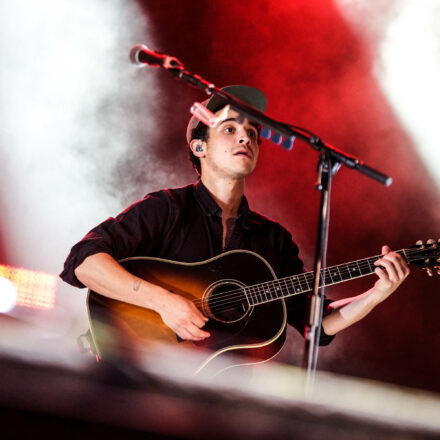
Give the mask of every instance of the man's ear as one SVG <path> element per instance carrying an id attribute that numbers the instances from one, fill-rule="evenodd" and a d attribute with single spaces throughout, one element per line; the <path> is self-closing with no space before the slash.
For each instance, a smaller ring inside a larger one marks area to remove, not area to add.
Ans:
<path id="1" fill-rule="evenodd" d="M 192 139 L 190 143 L 190 147 L 192 152 L 195 156 L 200 158 L 205 157 L 205 150 L 204 152 L 205 143 L 199 139 Z"/>

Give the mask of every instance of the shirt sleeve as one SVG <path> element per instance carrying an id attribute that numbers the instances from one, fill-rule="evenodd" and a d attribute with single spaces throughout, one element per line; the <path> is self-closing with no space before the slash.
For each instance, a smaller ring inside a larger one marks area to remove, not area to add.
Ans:
<path id="1" fill-rule="evenodd" d="M 280 264 L 280 277 L 283 277 L 305 272 L 304 266 L 302 261 L 299 257 L 299 251 L 298 247 L 293 241 L 290 233 L 285 231 L 282 242 L 282 260 Z M 303 335 L 304 333 L 304 328 L 307 318 L 307 294 L 303 293 L 298 295 L 292 296 L 285 299 L 287 311 L 287 322 L 296 329 Z M 326 346 L 333 340 L 334 335 L 327 335 L 321 325 L 321 329 L 319 345 Z M 328 306 L 332 301 L 325 297 L 323 308 L 323 317 L 327 316 L 331 311 Z"/>
<path id="2" fill-rule="evenodd" d="M 77 278 L 74 271 L 88 256 L 101 252 L 109 254 L 117 260 L 138 255 L 147 255 L 153 251 L 161 237 L 172 207 L 163 197 L 149 195 L 135 203 L 114 218 L 109 218 L 91 230 L 83 239 L 73 246 L 64 264 L 64 268 L 60 276 L 64 281 L 76 287 L 85 287 Z"/>

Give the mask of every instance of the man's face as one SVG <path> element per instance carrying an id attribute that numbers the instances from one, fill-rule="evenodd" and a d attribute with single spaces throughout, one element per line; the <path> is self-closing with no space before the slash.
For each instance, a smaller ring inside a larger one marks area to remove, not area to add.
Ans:
<path id="1" fill-rule="evenodd" d="M 210 128 L 209 137 L 205 146 L 205 157 L 202 163 L 202 174 L 211 171 L 221 176 L 236 179 L 240 179 L 245 177 L 253 171 L 257 162 L 259 149 L 258 140 L 258 132 L 256 126 L 250 123 L 248 119 L 241 116 L 234 110 L 229 110 L 220 123 L 215 128 Z M 219 115 L 222 111 L 220 110 L 215 114 Z"/>

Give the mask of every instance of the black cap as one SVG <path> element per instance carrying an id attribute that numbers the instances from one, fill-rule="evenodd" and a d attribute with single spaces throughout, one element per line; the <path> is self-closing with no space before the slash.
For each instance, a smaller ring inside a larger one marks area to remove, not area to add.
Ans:
<path id="1" fill-rule="evenodd" d="M 267 106 L 267 99 L 264 93 L 253 87 L 242 85 L 230 85 L 222 88 L 222 90 L 252 106 L 264 112 Z M 203 105 L 212 111 L 216 109 L 226 102 L 215 94 L 208 99 L 202 102 Z M 195 116 L 192 116 L 188 124 L 186 132 L 186 137 L 188 144 L 191 140 L 192 130 L 198 125 L 199 121 Z"/>

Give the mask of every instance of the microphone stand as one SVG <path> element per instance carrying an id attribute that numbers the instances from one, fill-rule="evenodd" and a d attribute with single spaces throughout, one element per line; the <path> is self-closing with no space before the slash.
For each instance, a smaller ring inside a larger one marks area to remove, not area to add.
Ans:
<path id="1" fill-rule="evenodd" d="M 325 273 L 321 270 L 326 267 L 326 262 L 330 208 L 330 199 L 332 179 L 339 169 L 342 164 L 324 149 L 320 154 L 318 165 L 318 179 L 315 187 L 321 192 L 320 205 L 320 213 L 318 225 L 317 238 L 315 253 L 313 290 L 308 296 L 308 319 L 305 326 L 304 333 L 304 350 L 302 367 L 306 370 L 305 391 L 306 397 L 310 397 L 313 391 L 321 330 L 324 299 Z"/>
<path id="2" fill-rule="evenodd" d="M 320 212 L 314 267 L 314 276 L 313 289 L 309 295 L 308 318 L 305 328 L 305 340 L 303 362 L 303 367 L 306 372 L 305 392 L 307 396 L 311 395 L 313 389 L 322 321 L 325 279 L 322 269 L 326 267 L 326 257 L 329 225 L 330 197 L 332 179 L 342 164 L 352 169 L 356 170 L 381 183 L 388 186 L 392 183 L 392 178 L 366 165 L 360 160 L 353 156 L 338 149 L 325 142 L 308 130 L 270 118 L 266 114 L 220 89 L 202 78 L 184 69 L 183 64 L 179 62 L 178 66 L 164 67 L 175 77 L 188 83 L 197 88 L 203 89 L 208 95 L 215 94 L 221 98 L 234 109 L 243 115 L 255 121 L 275 133 L 288 139 L 300 138 L 320 153 L 318 168 L 318 178 L 316 186 L 321 193 Z"/>

